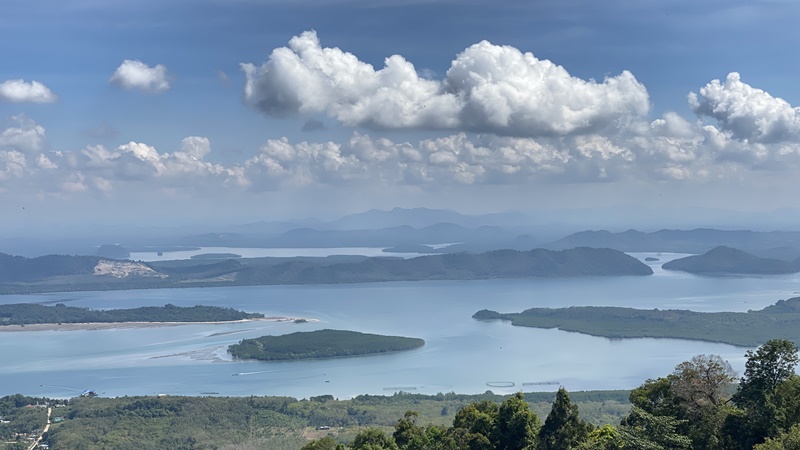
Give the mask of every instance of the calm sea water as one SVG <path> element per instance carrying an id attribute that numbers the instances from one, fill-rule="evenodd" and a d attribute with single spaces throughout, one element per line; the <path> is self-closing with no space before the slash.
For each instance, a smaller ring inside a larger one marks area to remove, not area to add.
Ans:
<path id="1" fill-rule="evenodd" d="M 375 257 L 381 256 L 385 257 L 389 256 L 407 258 L 423 255 L 419 253 L 401 253 L 383 252 L 384 248 L 368 247 L 313 248 L 247 248 L 225 247 L 204 247 L 197 250 L 188 250 L 165 252 L 161 255 L 156 252 L 131 252 L 129 259 L 148 262 L 172 260 L 185 260 L 197 255 L 212 253 L 230 253 L 238 255 L 244 258 L 275 257 L 325 257 L 335 255 L 355 255 Z M 435 248 L 442 245 L 431 245 Z"/>
<path id="2" fill-rule="evenodd" d="M 666 375 L 679 363 L 701 353 L 716 353 L 729 360 L 737 371 L 743 370 L 745 349 L 727 345 L 668 339 L 611 340 L 560 331 L 515 327 L 506 323 L 474 321 L 470 316 L 483 307 L 511 313 L 535 306 L 603 305 L 648 308 L 681 308 L 699 311 L 742 311 L 761 308 L 778 300 L 800 295 L 800 276 L 710 278 L 663 271 L 657 266 L 677 255 L 660 254 L 653 277 L 633 277 L 422 282 L 311 286 L 278 286 L 116 291 L 0 297 L 0 303 L 34 302 L 100 308 L 120 308 L 170 303 L 182 306 L 201 304 L 225 306 L 271 315 L 315 318 L 320 322 L 302 324 L 266 322 L 87 331 L 0 332 L 0 395 L 15 393 L 56 397 L 71 397 L 88 388 L 106 396 L 164 394 L 181 395 L 288 395 L 298 397 L 329 394 L 342 398 L 362 394 L 390 394 L 398 390 L 430 394 L 453 391 L 463 393 L 551 390 L 556 382 L 571 390 L 634 388 L 648 378 Z M 385 355 L 296 362 L 233 362 L 225 352 L 226 346 L 244 338 L 325 328 L 341 329 L 424 338 L 427 344 L 419 350 Z M 652 254 L 633 254 L 641 259 Z"/>

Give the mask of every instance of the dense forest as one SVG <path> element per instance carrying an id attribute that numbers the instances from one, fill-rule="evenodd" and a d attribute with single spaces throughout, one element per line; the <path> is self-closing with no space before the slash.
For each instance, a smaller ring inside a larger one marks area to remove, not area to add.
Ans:
<path id="1" fill-rule="evenodd" d="M 264 318 L 264 314 L 256 313 L 248 313 L 229 308 L 199 305 L 191 307 L 180 307 L 170 304 L 160 307 L 143 307 L 128 309 L 97 310 L 85 308 L 66 306 L 60 303 L 53 306 L 47 306 L 38 304 L 22 303 L 16 304 L 0 305 L 0 325 L 60 324 L 65 323 L 110 323 L 133 322 L 193 322 L 232 321 L 246 319 Z"/>
<path id="2" fill-rule="evenodd" d="M 619 307 L 594 307 L 590 306 L 559 308 L 532 308 L 519 313 L 500 313 L 488 310 L 479 311 L 472 316 L 480 320 L 509 320 L 513 325 L 540 328 L 555 328 L 609 338 L 638 338 L 642 337 L 690 339 L 726 343 L 739 346 L 754 347 L 774 337 L 800 342 L 800 296 L 778 302 L 761 310 L 745 312 L 720 312 L 708 313 L 685 310 L 648 310 Z"/>
<path id="3" fill-rule="evenodd" d="M 239 343 L 229 346 L 228 351 L 231 355 L 239 359 L 276 360 L 288 360 L 352 356 L 409 350 L 421 347 L 426 343 L 422 339 L 396 336 L 387 336 L 349 331 L 339 330 L 319 330 L 308 332 L 298 332 L 276 336 L 264 336 L 257 338 L 241 340 Z"/>
<path id="4" fill-rule="evenodd" d="M 44 409 L 34 404 L 53 406 L 53 425 L 43 440 L 53 449 L 152 449 L 175 448 L 195 449 L 348 450 L 663 450 L 684 449 L 707 450 L 796 450 L 800 441 L 800 377 L 795 372 L 798 361 L 798 349 L 790 340 L 771 340 L 755 350 L 747 351 L 745 369 L 738 381 L 729 364 L 716 355 L 699 355 L 676 366 L 673 372 L 655 380 L 651 379 L 629 392 L 569 392 L 516 394 L 506 398 L 489 392 L 479 395 L 439 394 L 434 396 L 401 393 L 390 397 L 365 395 L 342 401 L 327 395 L 302 400 L 286 397 L 168 397 L 74 398 L 61 408 L 56 401 L 15 396 L 0 398 L 0 411 L 7 448 L 20 448 L 21 437 L 39 434 L 45 421 Z"/>

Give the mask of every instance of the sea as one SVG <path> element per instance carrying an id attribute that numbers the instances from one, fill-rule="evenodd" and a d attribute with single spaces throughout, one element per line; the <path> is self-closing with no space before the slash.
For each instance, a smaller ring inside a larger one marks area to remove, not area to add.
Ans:
<path id="1" fill-rule="evenodd" d="M 100 309 L 171 305 L 216 305 L 274 316 L 314 319 L 306 323 L 258 321 L 252 322 L 95 330 L 0 332 L 0 395 L 21 394 L 56 398 L 73 397 L 88 389 L 108 397 L 132 395 L 285 396 L 300 398 L 327 394 L 346 399 L 362 394 L 391 395 L 400 391 L 419 394 L 551 391 L 563 386 L 569 390 L 632 389 L 648 379 L 668 375 L 678 364 L 698 354 L 717 354 L 728 360 L 737 372 L 743 372 L 746 348 L 714 343 L 673 339 L 610 339 L 556 330 L 515 327 L 506 322 L 473 320 L 471 316 L 481 308 L 514 313 L 531 307 L 620 306 L 653 309 L 686 309 L 705 312 L 755 310 L 800 294 L 800 275 L 729 277 L 705 277 L 660 269 L 662 263 L 685 255 L 661 253 L 631 253 L 641 260 L 652 256 L 660 261 L 647 262 L 656 272 L 651 276 L 401 282 L 330 285 L 264 286 L 82 292 L 0 296 L 0 303 L 62 304 Z M 330 359 L 280 362 L 238 361 L 227 354 L 227 347 L 241 339 L 319 329 L 336 329 L 422 338 L 427 342 L 421 349 L 397 353 Z"/>

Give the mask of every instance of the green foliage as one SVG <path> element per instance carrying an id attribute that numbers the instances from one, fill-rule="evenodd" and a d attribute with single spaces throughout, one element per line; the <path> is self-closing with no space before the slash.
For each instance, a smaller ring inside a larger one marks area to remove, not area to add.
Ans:
<path id="1" fill-rule="evenodd" d="M 397 444 L 381 429 L 372 427 L 363 430 L 357 434 L 350 448 L 352 450 L 398 450 Z"/>
<path id="2" fill-rule="evenodd" d="M 493 435 L 496 450 L 531 450 L 535 449 L 538 441 L 537 436 L 541 424 L 538 418 L 530 409 L 522 393 L 517 393 L 502 403 L 499 408 L 495 428 Z"/>
<path id="3" fill-rule="evenodd" d="M 301 450 L 345 450 L 345 447 L 330 436 L 326 436 L 326 437 L 316 440 L 310 442 L 303 446 Z"/>
<path id="4" fill-rule="evenodd" d="M 745 417 L 735 416 L 728 419 L 726 429 L 732 435 L 730 441 L 738 440 L 743 448 L 749 448 L 753 445 L 763 442 L 768 438 L 774 438 L 782 431 L 793 425 L 789 420 L 796 419 L 798 415 L 797 406 L 799 401 L 791 397 L 798 390 L 795 375 L 795 368 L 798 362 L 798 349 L 792 342 L 785 340 L 770 340 L 755 351 L 748 351 L 746 355 L 748 359 L 745 366 L 745 372 L 733 397 L 734 403 L 746 413 Z"/>
<path id="5" fill-rule="evenodd" d="M 472 316 L 480 320 L 510 320 L 513 325 L 540 328 L 553 328 L 616 339 L 649 337 L 690 339 L 725 343 L 741 346 L 757 346 L 776 336 L 800 343 L 800 297 L 780 301 L 760 311 L 703 313 L 686 310 L 647 310 L 619 307 L 532 308 L 519 313 L 500 313 L 488 310 L 480 310 Z"/>
<path id="6" fill-rule="evenodd" d="M 782 433 L 776 437 L 767 439 L 764 443 L 754 446 L 752 450 L 800 450 L 800 422 L 790 428 L 787 432 Z"/>
<path id="7" fill-rule="evenodd" d="M 257 313 L 246 313 L 230 308 L 197 305 L 192 307 L 180 307 L 168 304 L 163 307 L 143 307 L 128 309 L 94 310 L 86 308 L 72 307 L 61 304 L 50 306 L 28 303 L 0 305 L 0 325 L 46 324 L 65 323 L 110 323 L 133 322 L 188 322 L 231 321 L 254 318 L 264 318 L 263 314 Z"/>
<path id="8" fill-rule="evenodd" d="M 691 449 L 691 441 L 688 437 L 679 433 L 676 429 L 686 421 L 669 416 L 653 415 L 638 407 L 633 406 L 631 414 L 619 429 L 619 434 L 623 449 L 628 450 L 658 450 Z"/>
<path id="9" fill-rule="evenodd" d="M 587 440 L 592 427 L 579 418 L 577 405 L 573 404 L 566 390 L 562 387 L 558 391 L 550 413 L 547 417 L 543 426 L 539 432 L 539 450 L 555 450 L 575 448 L 582 442 Z"/>
<path id="10" fill-rule="evenodd" d="M 393 336 L 386 336 L 349 331 L 335 330 L 319 330 L 310 332 L 299 332 L 276 336 L 263 336 L 259 338 L 243 340 L 229 347 L 228 352 L 236 358 L 244 359 L 273 360 L 286 360 L 316 358 L 338 357 L 390 352 L 415 349 L 424 345 L 423 339 Z"/>

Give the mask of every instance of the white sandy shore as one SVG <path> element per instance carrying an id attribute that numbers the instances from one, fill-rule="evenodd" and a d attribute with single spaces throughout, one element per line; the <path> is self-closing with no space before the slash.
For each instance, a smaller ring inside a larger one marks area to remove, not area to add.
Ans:
<path id="1" fill-rule="evenodd" d="M 316 319 L 295 317 L 267 317 L 255 319 L 246 319 L 231 321 L 180 322 L 125 322 L 103 323 L 82 323 L 42 324 L 14 325 L 10 325 L 0 326 L 0 332 L 52 331 L 98 330 L 113 329 L 138 328 L 161 327 L 191 325 L 204 325 L 225 324 L 259 322 L 265 321 L 272 322 L 293 322 L 297 320 L 304 320 L 308 322 L 320 322 Z"/>

